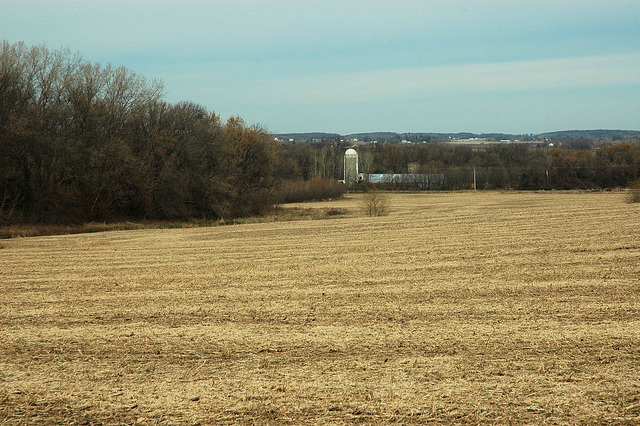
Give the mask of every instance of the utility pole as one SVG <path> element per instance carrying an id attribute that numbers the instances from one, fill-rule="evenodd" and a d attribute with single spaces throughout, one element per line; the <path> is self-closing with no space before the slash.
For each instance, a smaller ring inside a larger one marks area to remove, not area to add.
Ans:
<path id="1" fill-rule="evenodd" d="M 476 169 L 474 166 L 473 171 L 473 189 L 475 193 L 477 190 L 476 170 Z"/>

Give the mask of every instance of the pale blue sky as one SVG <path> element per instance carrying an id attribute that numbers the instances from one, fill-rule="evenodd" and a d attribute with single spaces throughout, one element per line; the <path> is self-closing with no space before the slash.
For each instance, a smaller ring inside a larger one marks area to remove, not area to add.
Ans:
<path id="1" fill-rule="evenodd" d="M 579 1 L 517 0 L 486 1 L 336 0 L 185 0 L 48 1 L 0 0 L 0 39 L 67 48 L 80 52 L 86 60 L 126 67 L 149 78 L 162 79 L 167 101 L 192 100 L 225 117 L 237 115 L 279 133 L 320 131 L 342 133 L 381 131 L 414 132 L 478 132 L 533 133 L 570 129 L 640 129 L 640 0 Z"/>

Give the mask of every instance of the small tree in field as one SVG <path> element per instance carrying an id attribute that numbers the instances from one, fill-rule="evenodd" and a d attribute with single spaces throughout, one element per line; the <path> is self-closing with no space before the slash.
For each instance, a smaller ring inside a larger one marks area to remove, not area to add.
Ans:
<path id="1" fill-rule="evenodd" d="M 626 198 L 627 203 L 640 203 L 640 180 L 637 180 L 631 184 L 629 188 L 625 198 Z"/>
<path id="2" fill-rule="evenodd" d="M 388 195 L 381 192 L 377 190 L 368 190 L 363 196 L 361 203 L 361 207 L 364 213 L 369 216 L 383 216 L 388 214 L 390 206 L 389 199 Z"/>

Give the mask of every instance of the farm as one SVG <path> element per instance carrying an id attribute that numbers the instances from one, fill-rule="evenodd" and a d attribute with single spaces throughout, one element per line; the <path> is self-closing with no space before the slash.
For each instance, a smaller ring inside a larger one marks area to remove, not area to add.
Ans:
<path id="1" fill-rule="evenodd" d="M 640 422 L 640 211 L 637 204 L 626 204 L 621 192 L 552 192 L 451 192 L 390 194 L 390 215 L 370 218 L 359 211 L 359 194 L 348 194 L 344 199 L 296 206 L 346 209 L 347 214 L 320 220 L 277 221 L 205 228 L 138 230 L 0 240 L 0 424 L 156 424 L 543 423 L 591 423 L 636 424 Z"/>

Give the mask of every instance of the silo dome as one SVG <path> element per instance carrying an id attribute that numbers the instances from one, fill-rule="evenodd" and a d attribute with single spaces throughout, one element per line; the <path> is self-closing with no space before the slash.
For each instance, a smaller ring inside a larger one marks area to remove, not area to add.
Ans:
<path id="1" fill-rule="evenodd" d="M 349 149 L 345 152 L 345 156 L 350 155 L 356 155 L 357 157 L 357 151 L 356 153 L 355 149 Z"/>

